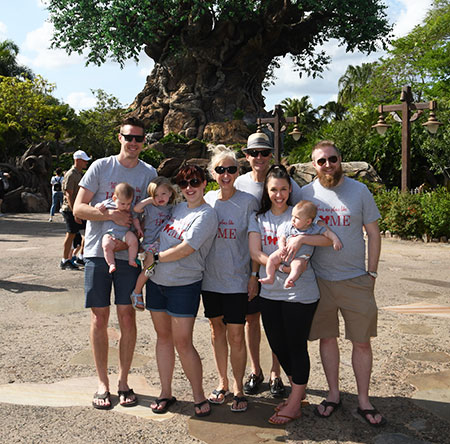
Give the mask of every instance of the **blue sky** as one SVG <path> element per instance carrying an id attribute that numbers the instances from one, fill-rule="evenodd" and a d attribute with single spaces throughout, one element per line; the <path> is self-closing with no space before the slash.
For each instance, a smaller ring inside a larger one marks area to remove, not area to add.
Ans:
<path id="1" fill-rule="evenodd" d="M 99 67 L 90 65 L 86 68 L 84 58 L 78 55 L 68 56 L 63 50 L 48 50 L 52 30 L 51 26 L 46 20 L 48 15 L 44 5 L 45 0 L 0 0 L 1 9 L 0 18 L 0 40 L 12 39 L 20 48 L 19 61 L 52 83 L 56 84 L 54 95 L 77 110 L 90 108 L 96 104 L 91 89 L 102 89 L 118 98 L 123 105 L 129 105 L 144 86 L 146 77 L 150 72 L 153 66 L 151 59 L 144 55 L 138 65 L 130 60 L 122 70 L 117 63 L 109 62 Z M 345 71 L 348 65 L 356 65 L 375 60 L 383 54 L 378 53 L 368 56 L 358 53 L 348 54 L 333 41 L 324 47 L 334 60 L 325 73 L 323 79 L 299 78 L 292 70 L 289 60 L 283 61 L 281 68 L 276 71 L 277 79 L 275 85 L 265 92 L 267 110 L 273 109 L 274 105 L 286 98 L 299 98 L 305 95 L 309 95 L 315 107 L 336 99 L 338 88 L 338 79 Z M 420 24 L 433 0 L 384 0 L 388 7 L 388 15 L 391 22 L 395 24 L 394 33 L 397 37 L 407 34 L 415 25 Z"/>

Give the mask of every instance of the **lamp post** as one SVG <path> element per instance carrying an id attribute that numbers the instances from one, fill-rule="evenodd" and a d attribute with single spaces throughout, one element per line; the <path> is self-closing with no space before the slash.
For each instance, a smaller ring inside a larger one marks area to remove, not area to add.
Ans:
<path id="1" fill-rule="evenodd" d="M 294 123 L 293 131 L 289 133 L 293 138 L 296 142 L 300 139 L 301 133 L 298 128 L 298 116 L 290 117 L 285 117 L 283 113 L 281 105 L 277 104 L 274 109 L 272 113 L 274 117 L 264 118 L 258 118 L 257 121 L 258 129 L 257 127 L 257 132 L 262 132 L 261 125 L 266 125 L 270 131 L 274 133 L 274 150 L 275 164 L 280 164 L 281 150 L 281 133 L 286 130 L 286 123 Z"/>
<path id="2" fill-rule="evenodd" d="M 378 122 L 371 128 L 375 128 L 380 135 L 384 135 L 391 125 L 385 123 L 383 112 L 390 112 L 397 121 L 401 122 L 402 126 L 402 149 L 401 192 L 407 192 L 410 187 L 410 156 L 411 138 L 410 123 L 414 121 L 423 114 L 423 109 L 430 109 L 429 120 L 422 125 L 426 127 L 430 133 L 435 134 L 442 123 L 436 120 L 434 112 L 437 106 L 436 101 L 414 103 L 410 86 L 403 86 L 400 98 L 401 104 L 391 105 L 378 105 L 379 118 Z M 401 119 L 398 115 L 397 112 L 401 112 Z M 410 111 L 416 111 L 412 116 Z"/>

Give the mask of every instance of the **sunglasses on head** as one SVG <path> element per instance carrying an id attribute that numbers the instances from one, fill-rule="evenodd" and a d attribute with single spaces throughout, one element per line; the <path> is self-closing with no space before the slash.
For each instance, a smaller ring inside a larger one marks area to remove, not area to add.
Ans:
<path id="1" fill-rule="evenodd" d="M 264 150 L 246 150 L 246 153 L 252 157 L 257 158 L 260 153 L 262 157 L 267 157 L 271 155 L 273 150 L 267 149 Z"/>
<path id="2" fill-rule="evenodd" d="M 128 142 L 132 142 L 133 138 L 134 138 L 137 143 L 140 143 L 144 141 L 145 137 L 144 135 L 123 134 L 121 132 L 121 136 Z"/>
<path id="3" fill-rule="evenodd" d="M 338 157 L 336 156 L 331 156 L 327 158 L 321 158 L 316 161 L 316 162 L 319 166 L 323 166 L 328 160 L 328 162 L 333 164 L 337 162 L 338 161 Z"/>
<path id="4" fill-rule="evenodd" d="M 194 179 L 186 180 L 181 180 L 176 184 L 182 189 L 184 189 L 190 186 L 194 188 L 200 187 L 202 183 L 203 182 L 199 179 L 195 178 Z"/>
<path id="5" fill-rule="evenodd" d="M 237 166 L 230 166 L 228 167 L 218 166 L 214 169 L 216 173 L 220 175 L 226 173 L 224 172 L 228 172 L 230 174 L 235 174 L 237 171 Z"/>

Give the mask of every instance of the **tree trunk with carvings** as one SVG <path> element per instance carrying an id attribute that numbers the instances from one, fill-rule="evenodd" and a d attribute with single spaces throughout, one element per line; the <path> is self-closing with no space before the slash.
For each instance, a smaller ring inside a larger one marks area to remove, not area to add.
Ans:
<path id="1" fill-rule="evenodd" d="M 239 109 L 244 112 L 245 120 L 255 123 L 256 117 L 264 114 L 264 98 L 262 94 L 262 84 L 272 58 L 264 49 L 264 40 L 258 35 L 249 39 L 247 34 L 233 24 L 228 23 L 201 38 L 198 34 L 192 36 L 192 41 L 184 42 L 186 50 L 181 54 L 171 55 L 160 54 L 160 48 L 146 47 L 146 53 L 156 61 L 152 73 L 148 76 L 143 90 L 136 98 L 132 106 L 133 114 L 143 119 L 147 124 L 151 122 L 161 124 L 165 134 L 169 132 L 184 132 L 191 137 L 201 137 L 206 123 L 231 120 L 235 111 Z M 185 40 L 190 36 L 184 36 Z"/>

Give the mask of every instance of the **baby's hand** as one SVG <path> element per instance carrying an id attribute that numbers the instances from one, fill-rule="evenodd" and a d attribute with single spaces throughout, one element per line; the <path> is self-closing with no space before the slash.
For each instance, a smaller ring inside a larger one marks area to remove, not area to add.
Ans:
<path id="1" fill-rule="evenodd" d="M 104 203 L 100 202 L 95 205 L 95 208 L 99 209 L 103 214 L 107 209 Z"/>
<path id="2" fill-rule="evenodd" d="M 338 239 L 333 242 L 333 246 L 334 250 L 338 251 L 342 249 L 343 246 L 341 241 Z"/>

